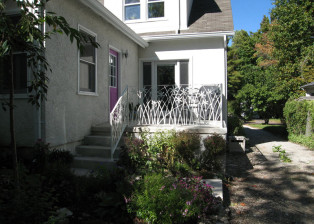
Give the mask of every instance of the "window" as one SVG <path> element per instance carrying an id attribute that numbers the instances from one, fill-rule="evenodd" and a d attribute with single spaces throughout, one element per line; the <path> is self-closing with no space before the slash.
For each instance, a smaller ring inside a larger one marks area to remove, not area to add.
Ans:
<path id="1" fill-rule="evenodd" d="M 96 91 L 96 48 L 92 45 L 90 41 L 86 41 L 83 45 L 84 47 L 83 51 L 79 53 L 79 92 L 91 92 L 95 93 Z M 92 40 L 96 41 L 96 39 L 95 35 L 92 35 L 84 31 L 80 30 L 82 34 L 87 36 L 90 40 Z"/>
<path id="2" fill-rule="evenodd" d="M 164 1 L 162 0 L 148 0 L 148 17 L 149 19 L 153 18 L 157 18 L 164 17 Z"/>
<path id="3" fill-rule="evenodd" d="M 125 20 L 133 20 L 140 19 L 140 0 L 125 0 L 125 10 L 124 14 L 125 16 Z"/>
<path id="4" fill-rule="evenodd" d="M 13 58 L 13 70 L 14 92 L 18 94 L 22 94 L 27 93 L 27 54 L 25 53 L 14 53 Z M 9 94 L 10 88 L 11 68 L 10 57 L 8 56 L 4 56 L 6 57 L 0 58 L 0 94 Z"/>
<path id="5" fill-rule="evenodd" d="M 113 87 L 117 87 L 117 57 L 114 55 L 110 54 L 109 65 L 110 63 L 110 76 L 109 74 L 110 82 L 110 86 Z"/>

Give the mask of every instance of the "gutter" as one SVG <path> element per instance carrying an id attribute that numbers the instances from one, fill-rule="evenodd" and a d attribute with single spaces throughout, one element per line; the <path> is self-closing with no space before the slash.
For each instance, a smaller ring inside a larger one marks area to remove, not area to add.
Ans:
<path id="1" fill-rule="evenodd" d="M 99 2 L 94 0 L 77 0 L 84 5 L 89 8 L 98 15 L 107 21 L 117 29 L 123 33 L 132 40 L 136 43 L 143 48 L 145 48 L 149 46 L 147 42 L 142 38 L 138 35 L 130 28 L 124 23 L 119 19 Z"/>
<path id="2" fill-rule="evenodd" d="M 148 42 L 152 42 L 165 41 L 171 40 L 190 39 L 198 39 L 214 37 L 219 37 L 232 36 L 236 33 L 233 31 L 219 31 L 217 32 L 209 32 L 195 33 L 177 34 L 162 35 L 146 36 L 142 36 L 143 39 Z"/>

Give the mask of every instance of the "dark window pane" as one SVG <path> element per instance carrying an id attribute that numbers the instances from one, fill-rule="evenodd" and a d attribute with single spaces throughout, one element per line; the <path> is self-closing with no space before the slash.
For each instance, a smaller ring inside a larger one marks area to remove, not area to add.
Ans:
<path id="1" fill-rule="evenodd" d="M 90 64 L 83 62 L 81 62 L 80 65 L 80 91 L 96 92 L 95 91 L 95 65 Z"/>
<path id="2" fill-rule="evenodd" d="M 143 85 L 145 86 L 149 86 L 153 85 L 151 83 L 151 68 L 152 70 L 151 62 L 144 62 L 143 65 Z"/>
<path id="3" fill-rule="evenodd" d="M 181 85 L 185 85 L 189 84 L 188 66 L 188 62 L 180 62 L 180 83 Z"/>
<path id="4" fill-rule="evenodd" d="M 140 19 L 140 5 L 132 5 L 128 6 L 125 6 L 125 20 L 131 20 Z"/>
<path id="5" fill-rule="evenodd" d="M 138 3 L 141 1 L 139 0 L 125 0 L 125 4 Z"/>
<path id="6" fill-rule="evenodd" d="M 153 18 L 164 17 L 164 2 L 157 2 L 155 3 L 149 3 L 148 6 L 148 18 Z"/>
<path id="7" fill-rule="evenodd" d="M 25 53 L 21 53 L 19 54 L 14 54 L 13 58 L 14 70 L 14 87 L 15 93 L 27 93 L 27 54 Z M 10 83 L 11 65 L 9 56 L 7 56 L 0 59 L 0 93 L 8 94 L 9 93 Z"/>

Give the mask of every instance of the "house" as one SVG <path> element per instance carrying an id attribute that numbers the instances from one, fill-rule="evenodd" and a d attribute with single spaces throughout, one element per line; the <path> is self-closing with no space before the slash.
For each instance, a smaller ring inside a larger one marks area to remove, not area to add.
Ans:
<path id="1" fill-rule="evenodd" d="M 109 132 L 111 153 L 112 156 L 122 134 L 128 125 L 130 131 L 137 132 L 145 126 L 151 131 L 174 128 L 195 131 L 205 135 L 216 132 L 226 136 L 227 109 L 227 37 L 234 34 L 230 0 L 83 0 L 54 0 L 47 3 L 47 9 L 65 17 L 71 25 L 94 38 L 101 45 L 97 50 L 87 45 L 88 50 L 84 55 L 80 54 L 75 44 L 71 45 L 66 36 L 55 36 L 46 43 L 47 50 L 46 55 L 52 68 L 47 99 L 38 111 L 27 103 L 27 91 L 16 96 L 17 138 L 18 144 L 31 146 L 39 137 L 53 146 L 75 151 L 87 149 L 79 146 L 84 139 L 85 144 L 103 146 L 104 137 L 100 138 L 99 135 Z M 8 113 L 0 111 L 0 145 L 9 144 Z M 5 99 L 8 95 L 2 94 L 0 99 Z M 101 151 L 104 149 L 94 146 Z M 88 136 L 92 131 L 93 135 Z"/>
<path id="2" fill-rule="evenodd" d="M 305 99 L 313 99 L 314 97 L 313 98 L 314 94 L 314 82 L 310 82 L 312 83 L 309 83 L 300 87 L 307 92 L 306 93 Z"/>

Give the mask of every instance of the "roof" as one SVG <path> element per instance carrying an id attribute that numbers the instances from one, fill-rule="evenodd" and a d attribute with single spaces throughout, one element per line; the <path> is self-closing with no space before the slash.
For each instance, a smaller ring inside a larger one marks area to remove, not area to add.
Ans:
<path id="1" fill-rule="evenodd" d="M 305 87 L 305 89 L 311 87 L 309 88 L 314 87 L 314 82 L 310 82 L 312 83 L 309 83 L 305 85 L 304 85 L 300 87 L 304 89 Z"/>
<path id="2" fill-rule="evenodd" d="M 181 31 L 181 33 L 207 32 L 226 31 L 232 31 L 234 30 L 232 14 L 231 4 L 231 0 L 194 0 L 191 11 L 188 24 L 188 30 Z"/>
<path id="3" fill-rule="evenodd" d="M 194 0 L 192 6 L 188 23 L 188 29 L 179 31 L 178 35 L 176 31 L 161 32 L 145 33 L 139 34 L 145 38 L 146 40 L 145 36 L 174 36 L 178 37 L 186 35 L 190 37 L 193 35 L 201 35 L 207 34 L 211 36 L 216 34 L 221 35 L 233 35 L 234 33 L 233 19 L 232 15 L 231 2 L 230 0 Z M 150 40 L 152 38 L 147 38 Z"/>
<path id="4" fill-rule="evenodd" d="M 81 3 L 90 8 L 93 12 L 101 17 L 123 33 L 133 41 L 139 45 L 140 46 L 144 48 L 148 46 L 148 43 L 131 29 L 106 8 L 98 1 L 92 0 L 79 0 Z"/>

